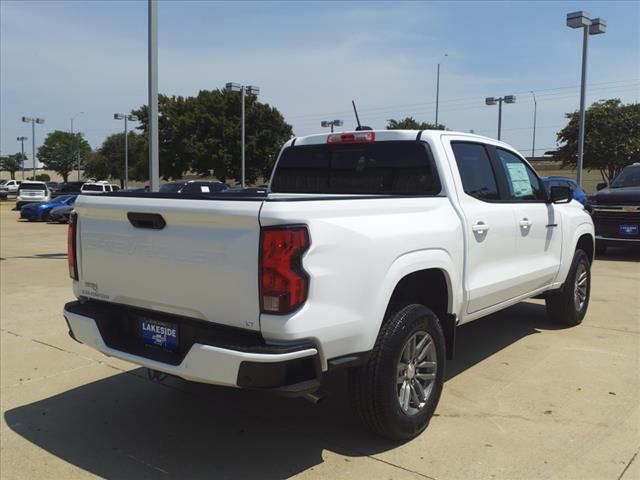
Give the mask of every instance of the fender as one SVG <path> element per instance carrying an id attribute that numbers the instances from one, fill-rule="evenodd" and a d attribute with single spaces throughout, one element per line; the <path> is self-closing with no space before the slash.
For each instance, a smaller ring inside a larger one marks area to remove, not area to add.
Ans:
<path id="1" fill-rule="evenodd" d="M 415 272 L 428 269 L 437 269 L 442 271 L 446 280 L 449 293 L 447 312 L 451 314 L 458 314 L 461 307 L 462 293 L 455 288 L 461 282 L 458 271 L 462 267 L 457 267 L 449 253 L 443 249 L 424 249 L 405 253 L 394 260 L 387 272 L 381 286 L 376 295 L 375 312 L 379 313 L 376 319 L 376 328 L 370 329 L 370 337 L 368 342 L 372 349 L 383 321 L 385 312 L 395 288 L 402 279 L 408 275 Z"/>
<path id="2" fill-rule="evenodd" d="M 564 283 L 568 274 L 577 245 L 579 239 L 584 235 L 590 235 L 595 243 L 595 236 L 593 223 L 587 222 L 581 222 L 573 229 L 562 228 L 564 232 L 572 232 L 572 236 L 567 238 L 563 239 L 562 261 L 557 275 L 553 284 L 552 288 L 560 288 Z"/>

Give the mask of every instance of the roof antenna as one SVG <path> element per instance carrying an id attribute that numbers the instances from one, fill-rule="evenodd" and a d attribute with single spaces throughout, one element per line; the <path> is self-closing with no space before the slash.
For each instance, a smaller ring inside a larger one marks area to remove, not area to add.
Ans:
<path id="1" fill-rule="evenodd" d="M 356 130 L 360 130 L 361 126 L 357 110 L 354 99 L 353 101 L 352 99 L 352 104 L 353 108 L 357 123 L 357 127 Z"/>
<path id="2" fill-rule="evenodd" d="M 367 126 L 362 126 L 360 122 L 359 117 L 356 106 L 354 100 L 352 100 L 352 104 L 357 123 L 356 131 L 367 130 L 372 130 L 372 128 Z"/>

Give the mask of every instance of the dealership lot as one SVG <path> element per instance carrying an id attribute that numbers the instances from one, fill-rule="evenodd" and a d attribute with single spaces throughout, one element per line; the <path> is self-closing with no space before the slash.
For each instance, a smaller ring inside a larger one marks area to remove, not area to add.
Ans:
<path id="1" fill-rule="evenodd" d="M 161 384 L 148 380 L 146 371 L 115 359 L 108 358 L 70 339 L 61 312 L 63 304 L 72 298 L 66 263 L 66 226 L 19 222 L 8 201 L 0 205 L 1 309 L 1 478 L 81 478 L 95 476 L 114 478 L 282 478 L 296 475 L 312 478 L 370 478 L 501 479 L 631 479 L 640 478 L 640 300 L 640 253 L 614 249 L 595 263 L 590 310 L 582 326 L 563 329 L 548 322 L 541 301 L 528 302 L 459 328 L 456 359 L 447 365 L 448 374 L 439 408 L 427 431 L 409 444 L 395 445 L 369 436 L 355 420 L 348 409 L 344 375 L 328 379 L 329 400 L 318 407 L 300 399 L 284 399 L 261 393 L 219 388 L 170 379 Z"/>

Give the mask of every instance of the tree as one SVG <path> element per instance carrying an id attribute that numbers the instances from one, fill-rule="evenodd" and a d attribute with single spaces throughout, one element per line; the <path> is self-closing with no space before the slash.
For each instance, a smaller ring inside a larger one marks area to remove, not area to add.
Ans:
<path id="1" fill-rule="evenodd" d="M 120 180 L 122 186 L 125 176 L 125 166 L 124 133 L 119 133 L 108 136 L 104 141 L 97 154 L 92 156 L 87 162 L 86 170 L 91 171 L 91 176 L 103 179 L 110 178 Z M 148 157 L 146 154 L 146 139 L 141 135 L 134 132 L 128 132 L 128 156 L 129 178 L 133 180 L 142 180 L 148 178 Z"/>
<path id="2" fill-rule="evenodd" d="M 0 157 L 0 170 L 9 171 L 11 179 L 15 179 L 15 172 L 20 170 L 24 161 L 23 155 L 20 151 L 14 155 Z"/>
<path id="3" fill-rule="evenodd" d="M 445 126 L 441 124 L 437 125 L 431 123 L 425 122 L 419 122 L 412 117 L 407 117 L 401 120 L 389 119 L 386 128 L 391 130 L 396 129 L 423 130 L 434 129 L 445 130 Z"/>
<path id="4" fill-rule="evenodd" d="M 88 178 L 105 179 L 109 178 L 111 171 L 111 167 L 109 164 L 109 160 L 102 155 L 98 150 L 90 154 L 84 165 L 84 175 Z"/>
<path id="5" fill-rule="evenodd" d="M 611 182 L 624 166 L 640 160 L 640 103 L 624 105 L 619 99 L 610 99 L 596 102 L 589 107 L 586 112 L 584 152 L 583 163 L 588 170 L 599 169 L 604 181 Z M 562 161 L 563 166 L 577 164 L 577 154 L 579 111 L 564 115 L 569 119 L 568 123 L 557 135 L 558 142 L 563 144 L 558 149 L 554 156 Z"/>
<path id="6" fill-rule="evenodd" d="M 241 180 L 240 99 L 237 93 L 203 90 L 195 97 L 175 97 L 159 96 L 160 175 L 164 178 L 181 178 L 185 172 L 193 171 L 204 177 L 213 175 L 223 181 L 230 179 Z M 282 144 L 292 136 L 292 128 L 276 108 L 259 102 L 255 97 L 247 96 L 245 101 L 246 125 L 246 179 L 249 184 L 269 175 Z M 147 131 L 147 107 L 143 106 L 133 113 L 141 120 L 143 133 Z"/>
<path id="7" fill-rule="evenodd" d="M 63 181 L 67 183 L 69 173 L 77 167 L 79 155 L 80 161 L 80 165 L 82 166 L 91 152 L 91 148 L 88 142 L 79 135 L 57 130 L 48 134 L 44 142 L 38 150 L 38 160 L 43 163 L 46 168 L 55 171 L 63 177 Z"/>

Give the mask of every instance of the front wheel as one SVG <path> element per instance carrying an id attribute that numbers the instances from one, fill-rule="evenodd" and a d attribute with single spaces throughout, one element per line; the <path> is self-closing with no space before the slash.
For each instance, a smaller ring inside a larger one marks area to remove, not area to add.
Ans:
<path id="1" fill-rule="evenodd" d="M 382 327 L 368 362 L 363 366 L 350 371 L 352 404 L 356 413 L 370 430 L 393 440 L 407 440 L 416 436 L 426 428 L 436 408 L 443 388 L 445 355 L 445 340 L 439 320 L 431 310 L 422 305 L 412 304 L 403 308 L 391 316 Z"/>
<path id="2" fill-rule="evenodd" d="M 589 259 L 585 252 L 581 250 L 576 250 L 568 276 L 562 289 L 558 292 L 550 295 L 546 297 L 546 306 L 549 317 L 556 323 L 574 326 L 580 324 L 583 320 L 586 314 L 590 297 L 590 290 L 591 276 Z"/>

